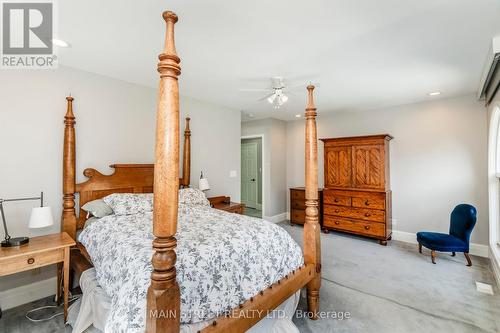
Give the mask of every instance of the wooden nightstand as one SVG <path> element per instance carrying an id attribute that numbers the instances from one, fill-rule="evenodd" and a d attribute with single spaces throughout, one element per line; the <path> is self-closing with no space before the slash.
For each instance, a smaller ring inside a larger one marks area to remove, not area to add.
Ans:
<path id="1" fill-rule="evenodd" d="M 233 213 L 242 214 L 244 213 L 245 205 L 241 203 L 237 203 L 233 202 L 230 201 L 230 197 L 224 196 L 220 196 L 216 197 L 208 198 L 212 207 L 216 209 L 222 210 Z"/>
<path id="2" fill-rule="evenodd" d="M 61 233 L 30 238 L 29 243 L 20 247 L 0 248 L 0 276 L 4 276 L 53 264 L 60 264 L 58 270 L 57 301 L 60 301 L 60 284 L 61 272 L 63 276 L 64 292 L 64 319 L 67 320 L 67 315 L 69 288 L 70 249 L 70 247 L 75 245 L 75 241 L 65 232 Z"/>

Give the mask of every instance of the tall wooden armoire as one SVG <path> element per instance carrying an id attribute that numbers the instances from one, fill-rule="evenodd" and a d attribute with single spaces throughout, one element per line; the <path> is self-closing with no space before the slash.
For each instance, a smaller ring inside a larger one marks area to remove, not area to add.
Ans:
<path id="1" fill-rule="evenodd" d="M 323 203 L 323 225 L 324 231 L 335 230 L 366 236 L 378 239 L 381 245 L 387 245 L 387 240 L 391 240 L 392 226 L 392 194 L 390 188 L 389 143 L 392 137 L 387 134 L 368 136 L 322 139 L 324 143 L 324 180 Z"/>

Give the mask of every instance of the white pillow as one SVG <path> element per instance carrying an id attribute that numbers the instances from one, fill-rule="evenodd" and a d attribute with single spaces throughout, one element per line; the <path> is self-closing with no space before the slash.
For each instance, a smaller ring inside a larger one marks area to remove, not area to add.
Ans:
<path id="1" fill-rule="evenodd" d="M 179 204 L 183 204 L 193 206 L 209 206 L 210 208 L 210 203 L 203 192 L 198 189 L 186 188 L 184 189 L 180 189 L 179 192 Z"/>
<path id="2" fill-rule="evenodd" d="M 142 194 L 122 193 L 114 193 L 103 198 L 104 202 L 113 209 L 115 215 L 128 215 L 140 213 L 151 212 L 153 211 L 153 193 Z"/>
<path id="3" fill-rule="evenodd" d="M 108 205 L 101 199 L 97 199 L 86 203 L 86 204 L 82 206 L 82 209 L 90 214 L 95 217 L 100 218 L 113 214 L 113 209 Z"/>

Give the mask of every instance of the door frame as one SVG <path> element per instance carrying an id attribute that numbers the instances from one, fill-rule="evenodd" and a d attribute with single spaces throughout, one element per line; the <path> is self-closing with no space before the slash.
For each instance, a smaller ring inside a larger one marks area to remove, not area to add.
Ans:
<path id="1" fill-rule="evenodd" d="M 488 180 L 489 214 L 489 256 L 491 260 L 493 271 L 497 281 L 500 285 L 500 215 L 499 217 L 500 206 L 499 202 L 500 198 L 500 172 L 499 174 L 500 150 L 499 138 L 500 132 L 500 103 L 496 102 L 493 106 L 489 124 L 488 143 Z"/>
<path id="2" fill-rule="evenodd" d="M 246 139 L 255 139 L 260 138 L 262 147 L 261 149 L 262 173 L 262 186 L 261 191 L 262 201 L 261 206 L 262 218 L 264 218 L 265 214 L 266 198 L 265 193 L 266 183 L 267 179 L 265 171 L 265 152 L 264 154 L 265 146 L 265 135 L 263 134 L 258 134 L 254 135 L 240 136 L 240 160 L 241 158 L 241 140 Z M 241 173 L 241 166 L 240 168 L 240 175 Z M 240 190 L 240 197 L 241 195 L 241 188 Z"/>

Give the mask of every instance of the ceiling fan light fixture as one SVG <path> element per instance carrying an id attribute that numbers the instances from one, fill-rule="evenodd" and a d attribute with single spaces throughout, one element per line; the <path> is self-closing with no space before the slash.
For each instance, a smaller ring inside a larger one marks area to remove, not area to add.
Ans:
<path id="1" fill-rule="evenodd" d="M 282 104 L 287 102 L 288 100 L 288 96 L 284 95 L 283 96 L 282 94 L 281 99 Z"/>
<path id="2" fill-rule="evenodd" d="M 267 98 L 267 101 L 271 104 L 273 104 L 276 98 L 276 94 L 273 94 L 273 95 Z"/>

